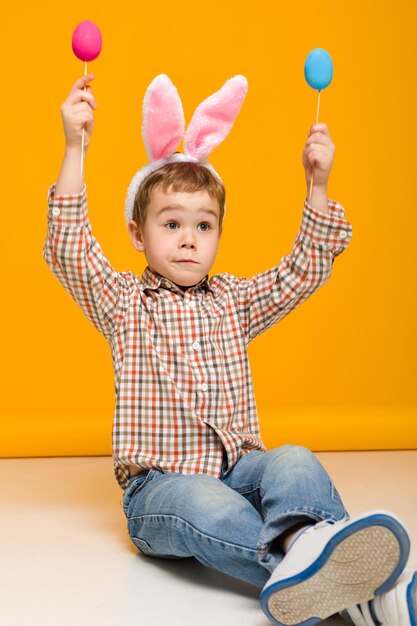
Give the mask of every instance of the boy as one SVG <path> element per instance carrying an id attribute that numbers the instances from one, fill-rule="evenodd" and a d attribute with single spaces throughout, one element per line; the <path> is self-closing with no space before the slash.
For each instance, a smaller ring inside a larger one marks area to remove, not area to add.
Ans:
<path id="1" fill-rule="evenodd" d="M 91 74 L 76 81 L 61 109 L 67 148 L 58 180 L 49 190 L 48 232 L 43 255 L 51 270 L 110 344 L 115 374 L 116 404 L 113 432 L 113 452 L 116 478 L 124 491 L 123 506 L 131 539 L 143 555 L 167 558 L 195 557 L 204 564 L 263 588 L 260 606 L 275 625 L 312 625 L 341 610 L 358 625 L 409 626 L 415 623 L 416 576 L 409 574 L 391 589 L 405 567 L 409 552 L 409 538 L 400 520 L 385 511 L 373 511 L 350 520 L 332 480 L 309 450 L 288 444 L 267 452 L 260 436 L 246 346 L 257 335 L 273 326 L 329 279 L 334 258 L 346 248 L 351 236 L 351 226 L 344 218 L 343 207 L 327 198 L 327 184 L 335 149 L 325 124 L 312 127 L 302 154 L 308 190 L 314 168 L 314 188 L 309 202 L 305 201 L 302 222 L 292 250 L 277 267 L 249 279 L 223 274 L 207 279 L 220 243 L 226 194 L 220 178 L 204 158 L 228 133 L 245 95 L 245 80 L 237 76 L 199 106 L 183 140 L 188 154 L 173 153 L 183 130 L 178 95 L 167 77 L 159 75 L 149 87 L 144 102 L 144 137 L 152 162 L 132 179 L 126 206 L 127 227 L 133 246 L 147 257 L 148 266 L 140 279 L 132 272 L 115 272 L 93 236 L 87 214 L 86 189 L 80 169 L 82 128 L 86 153 L 94 124 L 95 99 L 87 82 L 94 78 Z M 391 605 L 394 595 L 400 599 L 401 614 Z"/>

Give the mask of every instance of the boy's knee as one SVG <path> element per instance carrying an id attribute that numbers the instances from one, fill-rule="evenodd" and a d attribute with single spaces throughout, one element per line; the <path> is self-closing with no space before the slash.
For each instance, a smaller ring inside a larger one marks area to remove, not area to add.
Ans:
<path id="1" fill-rule="evenodd" d="M 276 474 L 281 476 L 286 475 L 291 481 L 303 477 L 307 479 L 310 477 L 314 480 L 313 476 L 322 475 L 325 471 L 316 456 L 308 449 L 302 446 L 288 444 L 266 453 L 271 454 L 271 458 L 267 466 Z"/>
<path id="2" fill-rule="evenodd" d="M 298 445 L 286 444 L 269 452 L 275 453 L 274 454 L 278 460 L 285 460 L 286 462 L 291 461 L 298 464 L 302 463 L 304 461 L 313 461 L 318 462 L 315 456 L 308 448 Z"/>

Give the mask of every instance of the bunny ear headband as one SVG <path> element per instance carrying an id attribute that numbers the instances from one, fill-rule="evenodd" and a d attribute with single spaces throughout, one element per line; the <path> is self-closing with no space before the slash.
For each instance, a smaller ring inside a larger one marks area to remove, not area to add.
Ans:
<path id="1" fill-rule="evenodd" d="M 150 162 L 139 170 L 133 178 L 128 189 L 125 205 L 126 223 L 133 218 L 133 209 L 136 195 L 142 181 L 151 173 L 169 163 L 181 161 L 195 162 L 206 167 L 221 180 L 214 168 L 205 159 L 228 135 L 239 112 L 247 92 L 248 84 L 245 76 L 237 75 L 227 80 L 219 90 L 207 98 L 197 107 L 184 135 L 185 124 L 182 104 L 176 88 L 166 74 L 160 74 L 153 79 L 146 92 L 143 103 L 143 114 L 142 133 L 146 150 Z M 184 136 L 184 154 L 175 152 Z"/>

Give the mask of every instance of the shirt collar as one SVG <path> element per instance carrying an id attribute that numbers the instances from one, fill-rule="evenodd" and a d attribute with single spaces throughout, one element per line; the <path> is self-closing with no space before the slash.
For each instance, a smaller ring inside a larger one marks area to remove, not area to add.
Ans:
<path id="1" fill-rule="evenodd" d="M 149 266 L 147 266 L 142 275 L 141 280 L 141 290 L 150 289 L 156 290 L 159 288 L 164 288 L 183 295 L 186 293 L 177 285 L 169 279 L 151 270 Z M 187 292 L 200 290 L 209 291 L 214 291 L 209 281 L 208 274 L 195 285 L 187 290 Z"/>

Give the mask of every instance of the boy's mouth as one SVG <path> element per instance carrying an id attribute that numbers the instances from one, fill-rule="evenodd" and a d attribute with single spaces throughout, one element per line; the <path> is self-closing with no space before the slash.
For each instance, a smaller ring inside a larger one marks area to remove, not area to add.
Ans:
<path id="1" fill-rule="evenodd" d="M 175 262 L 179 263 L 198 263 L 195 260 L 191 259 L 181 259 Z"/>

